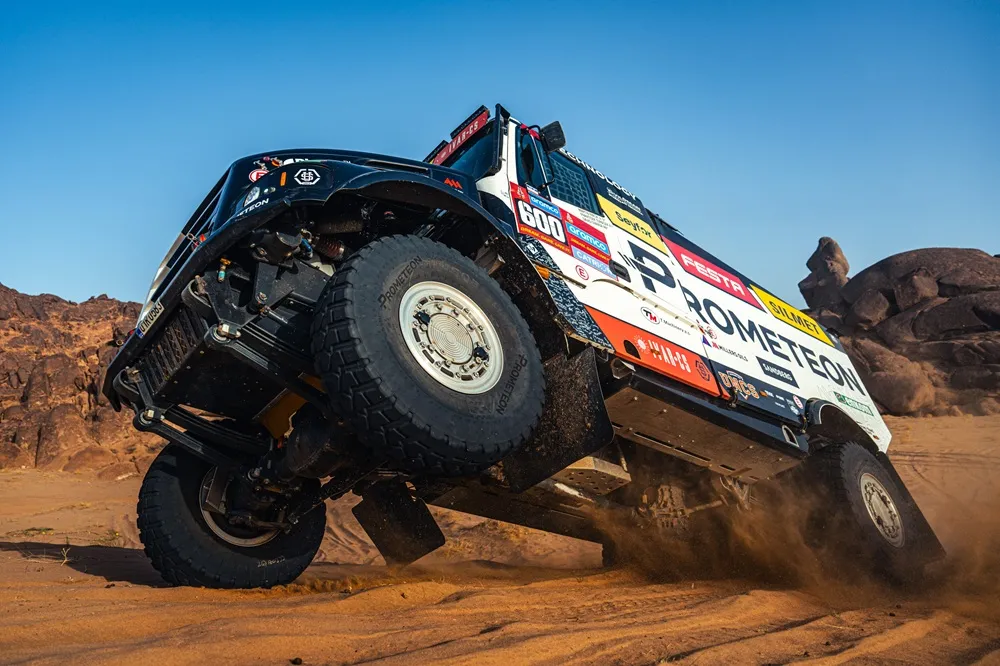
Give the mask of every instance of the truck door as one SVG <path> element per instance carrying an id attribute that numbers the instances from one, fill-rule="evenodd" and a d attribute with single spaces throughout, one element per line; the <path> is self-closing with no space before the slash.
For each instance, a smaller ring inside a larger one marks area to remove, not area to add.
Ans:
<path id="1" fill-rule="evenodd" d="M 566 151 L 557 151 L 545 156 L 530 129 L 522 125 L 509 132 L 508 174 L 511 184 L 511 199 L 517 220 L 518 233 L 540 241 L 573 292 L 622 357 L 714 395 L 721 394 L 707 363 L 699 325 L 689 310 L 676 280 L 677 266 L 638 199 Z"/>

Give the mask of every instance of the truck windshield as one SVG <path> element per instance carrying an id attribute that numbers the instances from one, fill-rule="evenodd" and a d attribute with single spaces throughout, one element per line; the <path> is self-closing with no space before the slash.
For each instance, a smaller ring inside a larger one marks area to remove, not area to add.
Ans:
<path id="1" fill-rule="evenodd" d="M 496 144 L 493 136 L 497 126 L 497 122 L 489 122 L 470 139 L 444 161 L 442 165 L 467 173 L 475 179 L 482 178 L 493 165 L 496 158 Z"/>

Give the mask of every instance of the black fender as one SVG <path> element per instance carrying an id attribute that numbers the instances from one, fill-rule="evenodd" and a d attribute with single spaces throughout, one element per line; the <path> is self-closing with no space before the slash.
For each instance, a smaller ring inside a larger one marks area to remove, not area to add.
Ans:
<path id="1" fill-rule="evenodd" d="M 862 428 L 851 416 L 834 403 L 821 399 L 814 399 L 807 402 L 806 417 L 807 424 L 806 432 L 809 437 L 811 449 L 823 448 L 827 443 L 853 441 L 859 443 L 876 456 L 880 453 L 880 449 L 869 433 Z"/>
<path id="2" fill-rule="evenodd" d="M 500 249 L 506 261 L 516 263 L 521 287 L 533 287 L 535 293 L 547 296 L 545 305 L 552 320 L 564 333 L 603 349 L 614 350 L 611 344 L 586 310 L 565 284 L 565 280 L 537 241 L 517 234 L 513 213 L 498 201 L 490 202 L 497 215 L 487 210 L 477 201 L 454 188 L 426 175 L 402 171 L 375 171 L 360 174 L 347 181 L 330 194 L 328 201 L 340 193 L 346 192 L 378 200 L 445 209 L 495 230 L 503 245 Z M 462 186 L 475 188 L 475 182 L 463 176 Z"/>

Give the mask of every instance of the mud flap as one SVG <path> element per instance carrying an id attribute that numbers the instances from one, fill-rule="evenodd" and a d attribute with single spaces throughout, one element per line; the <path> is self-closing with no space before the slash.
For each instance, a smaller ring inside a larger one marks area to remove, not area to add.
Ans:
<path id="1" fill-rule="evenodd" d="M 388 564 L 409 564 L 443 545 L 445 538 L 423 500 L 415 498 L 403 482 L 388 481 L 374 484 L 362 492 L 362 500 L 351 511 Z"/>
<path id="2" fill-rule="evenodd" d="M 946 556 L 946 552 L 924 515 L 885 453 L 880 451 L 876 457 L 879 462 L 895 482 L 903 496 L 903 500 L 909 507 L 915 519 L 918 534 L 914 548 L 915 555 L 925 563 L 929 564 L 942 559 Z"/>
<path id="3" fill-rule="evenodd" d="M 557 356 L 545 362 L 546 396 L 542 418 L 531 440 L 522 448 L 502 460 L 503 470 L 513 492 L 519 493 L 524 491 L 611 442 L 614 436 L 614 431 L 605 406 L 593 348 L 588 348 L 572 357 Z"/>

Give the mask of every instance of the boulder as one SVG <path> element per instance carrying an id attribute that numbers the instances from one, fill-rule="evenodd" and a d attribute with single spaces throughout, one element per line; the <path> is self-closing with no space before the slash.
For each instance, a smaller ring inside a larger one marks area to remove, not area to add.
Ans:
<path id="1" fill-rule="evenodd" d="M 806 262 L 813 274 L 800 285 L 816 320 L 838 333 L 878 403 L 893 414 L 915 414 L 990 413 L 1000 405 L 1000 259 L 976 249 L 936 248 L 904 252 L 875 263 L 844 283 L 835 296 L 830 290 L 818 299 L 821 275 L 832 275 L 845 266 L 828 239 L 821 239 L 820 248 Z"/>
<path id="2" fill-rule="evenodd" d="M 920 268 L 901 279 L 893 288 L 896 304 L 900 310 L 905 310 L 937 296 L 939 292 L 938 284 L 933 275 L 925 268 Z"/>
<path id="3" fill-rule="evenodd" d="M 880 261 L 857 274 L 844 287 L 841 293 L 847 302 L 852 303 L 868 290 L 890 292 L 906 277 L 922 269 L 922 275 L 928 276 L 938 283 L 940 294 L 947 297 L 995 289 L 1000 285 L 1000 260 L 980 250 L 952 248 L 930 248 L 899 253 Z"/>
<path id="4" fill-rule="evenodd" d="M 913 321 L 913 331 L 918 340 L 940 340 L 962 335 L 1000 330 L 1000 291 L 990 291 L 963 295 L 949 299 L 919 314 Z"/>
<path id="5" fill-rule="evenodd" d="M 809 308 L 817 309 L 824 308 L 835 308 L 842 303 L 841 289 L 848 281 L 849 264 L 837 242 L 830 237 L 821 237 L 817 248 L 807 261 L 807 267 L 811 271 L 810 275 L 799 282 L 798 286 Z"/>
<path id="6" fill-rule="evenodd" d="M 888 299 L 880 291 L 870 290 L 862 294 L 851 306 L 845 322 L 850 326 L 859 326 L 867 329 L 881 322 L 887 318 L 891 309 L 891 305 Z"/>

